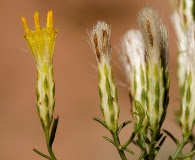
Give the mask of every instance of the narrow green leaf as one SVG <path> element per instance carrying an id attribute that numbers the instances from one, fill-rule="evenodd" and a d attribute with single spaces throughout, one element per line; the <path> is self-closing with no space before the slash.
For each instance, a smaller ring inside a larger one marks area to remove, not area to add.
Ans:
<path id="1" fill-rule="evenodd" d="M 179 156 L 178 155 L 177 159 L 183 159 L 191 157 L 195 155 L 195 150 L 193 150 L 193 151 L 185 155 Z"/>
<path id="2" fill-rule="evenodd" d="M 45 154 L 41 152 L 34 148 L 33 151 L 40 155 L 41 156 L 49 160 L 51 160 L 51 158 Z"/>
<path id="3" fill-rule="evenodd" d="M 124 148 L 126 149 L 122 149 L 127 152 L 128 152 L 133 155 L 134 155 L 134 152 L 128 148 Z"/>
<path id="4" fill-rule="evenodd" d="M 102 120 L 96 117 L 95 117 L 92 119 L 98 122 L 102 125 L 107 129 L 108 129 L 107 125 L 106 125 L 105 121 Z"/>
<path id="5" fill-rule="evenodd" d="M 55 138 L 55 136 L 56 132 L 59 119 L 58 115 L 57 118 L 54 119 L 52 129 L 50 134 L 49 145 L 51 147 Z"/>
<path id="6" fill-rule="evenodd" d="M 113 140 L 105 136 L 103 136 L 104 139 L 111 143 L 115 146 L 116 146 Z"/>
<path id="7" fill-rule="evenodd" d="M 117 131 L 117 134 L 119 134 L 122 129 L 128 124 L 132 122 L 131 120 L 126 120 L 128 121 L 123 122 L 119 127 Z"/>
<path id="8" fill-rule="evenodd" d="M 138 159 L 139 160 L 141 160 L 146 157 L 146 151 L 144 149 Z"/>

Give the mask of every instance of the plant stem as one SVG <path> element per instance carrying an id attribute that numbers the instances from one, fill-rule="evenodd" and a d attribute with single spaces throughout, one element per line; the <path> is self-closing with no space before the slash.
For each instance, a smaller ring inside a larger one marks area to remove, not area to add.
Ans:
<path id="1" fill-rule="evenodd" d="M 122 160 L 127 160 L 127 158 L 123 150 L 122 149 L 119 139 L 118 135 L 116 133 L 112 133 L 113 138 L 115 145 L 117 148 L 119 154 Z"/>
<path id="2" fill-rule="evenodd" d="M 175 153 L 172 157 L 172 160 L 176 160 L 178 157 L 178 156 L 182 150 L 185 145 L 187 144 L 189 137 L 190 136 L 185 136 L 187 137 L 183 137 L 183 139 L 181 143 L 179 145 Z"/>
<path id="3" fill-rule="evenodd" d="M 50 148 L 49 146 L 48 151 L 51 157 L 51 160 L 57 160 L 57 158 L 55 156 L 51 147 Z"/>
<path id="4" fill-rule="evenodd" d="M 157 131 L 159 130 L 154 128 L 151 136 L 151 141 L 149 147 L 149 158 L 148 156 L 149 160 L 154 160 L 154 159 L 156 155 L 155 151 L 153 150 L 155 150 L 156 142 L 156 138 L 158 135 L 156 134 L 160 133 Z"/>
<path id="5" fill-rule="evenodd" d="M 138 160 L 142 160 L 142 158 L 146 159 L 144 158 L 147 154 L 146 145 L 145 143 L 146 143 L 144 138 L 145 137 L 143 136 L 148 134 L 145 132 L 140 131 L 142 132 L 138 133 L 138 138 L 140 146 L 139 146 L 141 150 L 141 154 L 139 158 L 138 159 Z"/>
<path id="6" fill-rule="evenodd" d="M 50 138 L 49 133 L 47 130 L 45 133 L 45 135 L 47 146 L 48 151 L 51 157 L 51 160 L 57 160 L 57 159 L 54 154 L 52 148 L 53 147 L 49 145 L 49 140 L 50 140 L 49 136 Z"/>

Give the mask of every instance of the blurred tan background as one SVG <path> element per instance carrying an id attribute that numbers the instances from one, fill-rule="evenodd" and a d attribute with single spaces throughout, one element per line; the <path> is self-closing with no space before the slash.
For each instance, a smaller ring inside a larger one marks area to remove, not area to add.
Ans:
<path id="1" fill-rule="evenodd" d="M 167 117 L 163 127 L 172 132 L 180 138 L 180 128 L 176 125 L 174 113 L 179 107 L 179 99 L 176 76 L 177 59 L 176 40 L 172 25 L 170 21 L 171 8 L 168 1 L 156 0 L 19 0 L 15 1 L 7 0 L 1 0 L 0 11 L 0 17 L 1 21 L 0 28 L 0 130 L 0 160 L 35 160 L 40 160 L 44 159 L 32 151 L 34 147 L 46 153 L 45 139 L 37 113 L 35 89 L 36 83 L 36 75 L 35 62 L 23 38 L 24 32 L 21 22 L 21 16 L 25 16 L 30 28 L 34 30 L 33 16 L 34 12 L 38 9 L 41 19 L 41 25 L 45 26 L 46 15 L 48 10 L 52 9 L 54 13 L 54 27 L 59 30 L 57 39 L 54 57 L 54 73 L 56 85 L 56 99 L 55 116 L 59 115 L 60 119 L 56 137 L 54 144 L 54 151 L 59 160 L 105 160 L 109 159 L 116 160 L 120 159 L 116 150 L 113 146 L 102 138 L 103 135 L 110 136 L 107 130 L 91 119 L 95 116 L 102 118 L 99 105 L 99 100 L 97 84 L 97 78 L 96 61 L 87 41 L 88 39 L 87 30 L 91 30 L 98 20 L 106 21 L 112 28 L 112 33 L 111 37 L 113 52 L 113 61 L 117 60 L 117 53 L 115 47 L 119 42 L 124 33 L 130 29 L 138 27 L 137 20 L 137 14 L 140 9 L 148 4 L 157 9 L 168 28 L 169 32 L 171 88 L 170 90 L 171 98 Z M 115 80 L 118 85 L 119 103 L 121 108 L 120 123 L 128 119 L 133 119 L 130 115 L 130 106 L 127 89 L 119 84 L 125 84 L 125 79 L 122 75 L 121 71 L 118 67 L 114 66 L 114 70 Z M 157 159 L 165 159 L 175 151 L 175 145 L 168 137 L 164 146 L 161 150 Z M 131 125 L 122 131 L 122 143 L 126 140 L 131 132 Z M 138 154 L 134 157 L 128 155 L 129 159 L 135 159 L 140 151 L 133 145 L 130 147 Z"/>

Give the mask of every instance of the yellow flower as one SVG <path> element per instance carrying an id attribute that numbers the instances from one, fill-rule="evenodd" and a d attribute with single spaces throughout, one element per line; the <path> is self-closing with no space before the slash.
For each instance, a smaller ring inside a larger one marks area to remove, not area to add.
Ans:
<path id="1" fill-rule="evenodd" d="M 38 76 L 37 83 L 37 107 L 39 115 L 40 118 L 43 126 L 43 129 L 48 131 L 51 125 L 53 117 L 54 106 L 55 104 L 54 96 L 55 86 L 53 78 L 53 54 L 55 43 L 57 31 L 53 29 L 53 12 L 48 10 L 46 27 L 41 29 L 40 24 L 39 13 L 36 11 L 34 15 L 35 26 L 35 30 L 31 30 L 29 29 L 25 18 L 23 16 L 22 18 L 22 22 L 24 27 L 25 33 L 24 37 L 36 61 L 37 71 Z"/>
<path id="2" fill-rule="evenodd" d="M 35 26 L 35 30 L 34 31 L 29 29 L 25 18 L 23 17 L 22 16 L 22 20 L 25 32 L 24 38 L 25 38 L 28 45 L 36 60 L 37 65 L 43 65 L 43 63 L 48 63 L 48 65 L 51 65 L 52 63 L 53 54 L 55 43 L 57 31 L 53 29 L 53 13 L 52 11 L 48 11 L 47 17 L 47 21 L 45 29 L 40 27 L 40 22 L 39 13 L 36 11 L 34 15 Z"/>

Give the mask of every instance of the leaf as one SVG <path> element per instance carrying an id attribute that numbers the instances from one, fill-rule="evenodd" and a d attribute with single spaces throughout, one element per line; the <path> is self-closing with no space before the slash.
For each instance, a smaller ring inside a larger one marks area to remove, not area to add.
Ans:
<path id="1" fill-rule="evenodd" d="M 163 134 L 162 132 L 157 138 L 156 141 L 158 141 L 162 138 Z"/>
<path id="2" fill-rule="evenodd" d="M 51 158 L 45 154 L 41 152 L 34 148 L 33 151 L 40 155 L 41 156 L 47 159 L 51 160 Z"/>
<path id="3" fill-rule="evenodd" d="M 111 143 L 115 146 L 116 146 L 113 140 L 105 136 L 103 136 L 104 139 Z"/>
<path id="4" fill-rule="evenodd" d="M 178 140 L 168 131 L 164 129 L 162 130 L 174 141 L 177 146 L 178 144 Z"/>
<path id="5" fill-rule="evenodd" d="M 167 136 L 164 136 L 160 142 L 158 146 L 157 148 L 156 146 L 156 151 L 158 152 L 162 146 Z"/>
<path id="6" fill-rule="evenodd" d="M 119 134 L 122 129 L 128 124 L 132 122 L 131 120 L 126 120 L 128 121 L 123 122 L 119 127 L 117 130 L 117 134 Z"/>
<path id="7" fill-rule="evenodd" d="M 192 158 L 194 156 L 195 152 L 195 150 L 193 150 L 193 151 L 187 154 L 179 156 L 176 158 L 179 159 Z"/>
<path id="8" fill-rule="evenodd" d="M 139 115 L 142 116 L 144 115 L 144 111 L 142 106 L 140 102 L 138 101 L 134 101 L 135 107 Z"/>
<path id="9" fill-rule="evenodd" d="M 160 142 L 159 144 L 160 148 L 163 144 L 167 136 L 164 136 Z"/>
<path id="10" fill-rule="evenodd" d="M 107 125 L 106 125 L 105 121 L 102 120 L 96 117 L 95 117 L 92 119 L 98 122 L 102 125 L 107 129 L 108 129 Z"/>
<path id="11" fill-rule="evenodd" d="M 136 145 L 138 145 L 142 150 L 143 148 L 142 144 L 139 140 L 138 138 L 137 140 L 132 142 Z"/>
<path id="12" fill-rule="evenodd" d="M 56 132 L 59 119 L 58 115 L 57 118 L 54 119 L 51 132 L 50 134 L 49 145 L 51 147 L 55 138 L 55 136 Z"/>
<path id="13" fill-rule="evenodd" d="M 128 148 L 124 148 L 123 150 L 130 153 L 130 154 L 134 155 L 134 152 Z"/>

